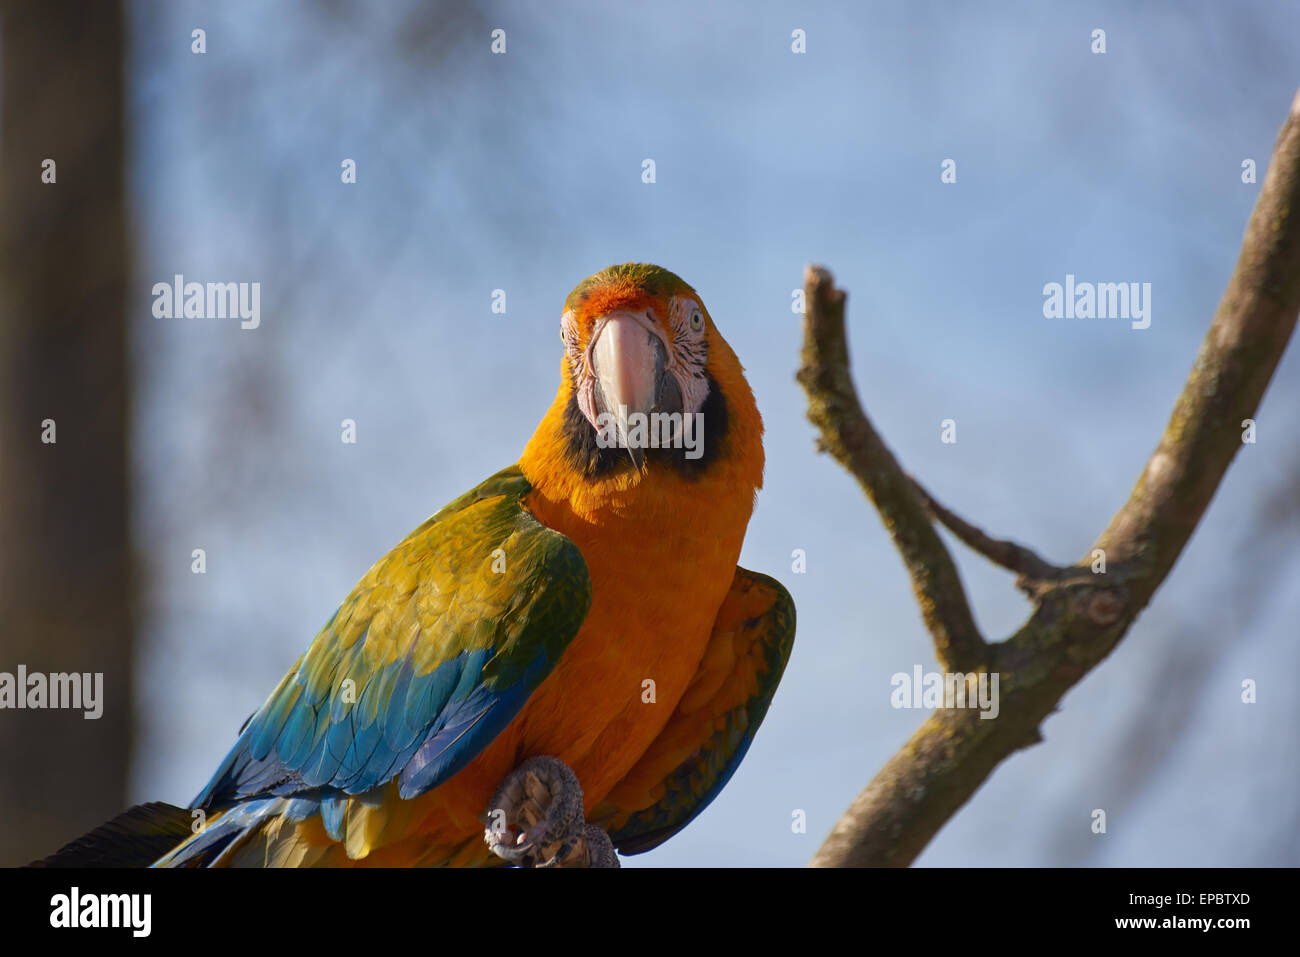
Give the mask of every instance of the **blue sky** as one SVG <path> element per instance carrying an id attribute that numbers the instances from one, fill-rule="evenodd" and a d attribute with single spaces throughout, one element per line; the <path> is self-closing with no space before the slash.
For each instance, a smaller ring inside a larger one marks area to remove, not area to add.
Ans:
<path id="1" fill-rule="evenodd" d="M 721 797 L 681 835 L 630 865 L 803 865 L 854 796 L 925 717 L 889 706 L 890 675 L 935 662 L 904 571 L 875 513 L 835 462 L 816 453 L 795 373 L 801 330 L 789 303 L 807 262 L 823 262 L 847 290 L 855 378 L 870 416 L 907 469 L 968 520 L 1062 562 L 1081 558 L 1124 500 L 1158 438 L 1231 271 L 1258 186 L 1241 182 L 1241 161 L 1256 159 L 1260 177 L 1300 77 L 1300 8 L 1271 2 L 1112 4 L 707 4 L 495 4 L 452 15 L 411 15 L 415 5 L 146 3 L 133 9 L 132 189 L 137 215 L 135 532 L 151 587 L 145 606 L 134 799 L 191 800 L 254 710 L 369 565 L 444 503 L 516 458 L 556 390 L 560 303 L 578 280 L 614 261 L 656 261 L 692 282 L 746 367 L 766 423 L 767 474 L 741 563 L 781 578 L 799 605 L 799 636 L 782 688 L 746 761 Z M 1274 677 L 1294 670 L 1300 590 L 1296 551 L 1256 549 L 1258 504 L 1296 473 L 1300 367 L 1291 348 L 1259 413 L 1259 442 L 1243 450 L 1173 575 L 1118 650 L 1044 723 L 1045 744 L 1008 760 L 921 856 L 921 865 L 1295 864 L 1300 776 L 1293 733 L 1300 710 Z M 149 288 L 179 272 L 196 280 L 261 282 L 262 326 L 153 318 Z M 1152 284 L 1152 324 L 1043 318 L 1043 285 L 1066 278 Z M 978 620 L 991 640 L 1007 636 L 1029 612 L 1009 576 L 953 544 Z M 1095 807 L 1112 809 L 1106 836 L 1087 830 Z M 1259 680 L 1259 703 L 1240 704 L 1240 681 Z M 191 549 L 207 551 L 207 575 L 190 574 Z M 358 422 L 357 445 L 339 442 L 342 419 Z M 357 160 L 357 184 L 339 182 L 342 159 Z M 506 30 L 507 53 L 490 54 L 491 29 Z M 957 420 L 957 444 L 939 441 L 944 418 Z M 207 53 L 190 53 L 192 29 L 205 29 Z M 507 314 L 490 313 L 495 288 L 507 290 Z M 793 810 L 807 812 L 808 833 L 790 833 Z M 1106 54 L 1089 52 L 1095 28 L 1106 30 Z M 791 53 L 793 29 L 806 30 L 807 53 Z M 792 550 L 806 550 L 807 573 L 791 572 Z M 956 161 L 957 182 L 940 183 L 943 160 Z M 656 183 L 641 182 L 643 159 L 655 159 Z"/>

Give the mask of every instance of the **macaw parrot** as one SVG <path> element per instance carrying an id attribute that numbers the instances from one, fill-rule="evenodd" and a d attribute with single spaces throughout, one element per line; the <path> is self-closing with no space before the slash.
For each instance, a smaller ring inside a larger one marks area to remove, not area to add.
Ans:
<path id="1" fill-rule="evenodd" d="M 369 570 L 256 713 L 189 810 L 155 802 L 132 809 L 41 863 L 47 866 L 438 866 L 442 865 L 617 866 L 617 856 L 650 850 L 683 828 L 713 800 L 738 767 L 766 713 L 791 651 L 796 622 L 792 598 L 776 580 L 736 566 L 763 472 L 762 420 L 740 364 L 695 291 L 669 270 L 643 263 L 609 267 L 578 284 L 563 304 L 561 385 L 520 459 L 430 517 Z"/>

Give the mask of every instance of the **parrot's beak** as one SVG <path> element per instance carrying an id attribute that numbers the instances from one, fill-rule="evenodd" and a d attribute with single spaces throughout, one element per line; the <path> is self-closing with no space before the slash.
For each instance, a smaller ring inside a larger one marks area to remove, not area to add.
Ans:
<path id="1" fill-rule="evenodd" d="M 626 447 L 636 469 L 643 466 L 645 453 L 639 441 L 636 448 L 628 435 L 637 414 L 647 420 L 651 412 L 660 410 L 664 381 L 670 377 L 665 374 L 667 355 L 664 339 L 652 320 L 646 314 L 618 311 L 607 315 L 598 321 L 591 353 L 591 363 L 597 379 L 599 404 L 602 410 L 616 417 L 620 445 Z M 643 427 L 639 434 L 644 437 L 648 432 Z"/>

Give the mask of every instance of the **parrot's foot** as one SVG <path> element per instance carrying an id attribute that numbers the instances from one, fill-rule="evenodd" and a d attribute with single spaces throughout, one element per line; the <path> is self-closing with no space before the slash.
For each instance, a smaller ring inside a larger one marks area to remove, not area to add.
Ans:
<path id="1" fill-rule="evenodd" d="M 498 857 L 523 867 L 619 867 L 617 855 L 609 836 L 600 828 L 584 823 L 582 787 L 573 771 L 559 759 L 547 755 L 528 759 L 506 777 L 491 801 L 484 840 Z"/>

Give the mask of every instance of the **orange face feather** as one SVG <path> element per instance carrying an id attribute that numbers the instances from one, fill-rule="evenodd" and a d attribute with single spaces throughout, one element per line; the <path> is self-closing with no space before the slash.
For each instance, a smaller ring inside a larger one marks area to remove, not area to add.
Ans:
<path id="1" fill-rule="evenodd" d="M 761 486 L 763 469 L 762 422 L 738 359 L 716 328 L 698 294 L 675 275 L 655 267 L 629 264 L 605 270 L 578 286 L 566 301 L 562 329 L 566 345 L 556 399 L 525 449 L 520 465 L 543 499 L 567 499 L 576 514 L 595 514 L 605 509 L 659 512 L 661 508 L 691 507 L 690 500 L 717 496 L 716 508 L 749 517 L 754 492 Z M 663 353 L 660 396 L 669 403 L 656 411 L 696 415 L 702 426 L 702 441 L 698 459 L 689 450 L 651 450 L 645 470 L 620 449 L 598 449 L 599 430 L 592 414 L 582 408 L 584 387 L 600 394 L 599 370 L 601 339 L 608 337 L 611 324 L 634 318 L 658 336 L 653 351 Z"/>

